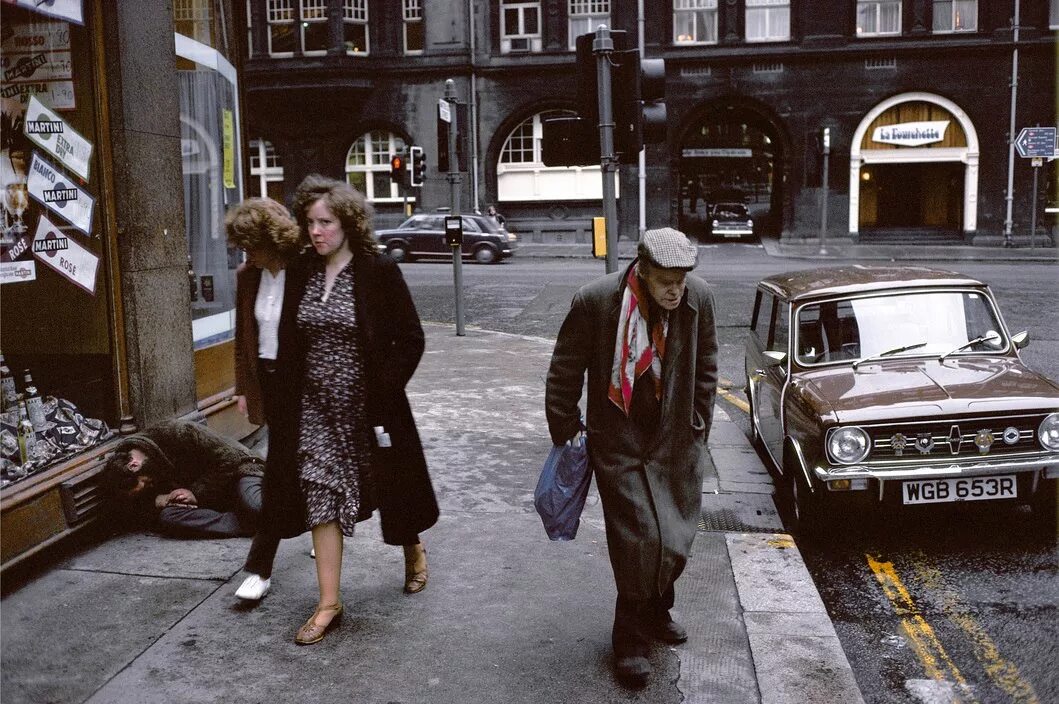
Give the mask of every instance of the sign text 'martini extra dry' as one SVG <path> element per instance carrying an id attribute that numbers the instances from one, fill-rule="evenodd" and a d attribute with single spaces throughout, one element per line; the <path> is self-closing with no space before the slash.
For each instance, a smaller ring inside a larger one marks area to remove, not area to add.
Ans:
<path id="1" fill-rule="evenodd" d="M 93 147 L 92 143 L 70 127 L 61 117 L 49 109 L 35 97 L 30 97 L 25 117 L 24 130 L 27 137 L 83 179 L 88 180 L 90 163 Z"/>

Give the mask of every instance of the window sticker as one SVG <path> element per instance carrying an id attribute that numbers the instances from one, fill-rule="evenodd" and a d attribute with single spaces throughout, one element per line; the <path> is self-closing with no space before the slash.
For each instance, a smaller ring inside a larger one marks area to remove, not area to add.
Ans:
<path id="1" fill-rule="evenodd" d="M 83 179 L 88 180 L 93 144 L 68 125 L 60 116 L 53 112 L 39 100 L 31 95 L 24 121 L 24 131 L 28 138 Z"/>
<path id="2" fill-rule="evenodd" d="M 93 197 L 73 183 L 72 179 L 34 152 L 29 172 L 28 181 L 29 195 L 42 204 L 49 210 L 64 218 L 86 235 L 91 236 L 92 220 L 95 201 Z"/>
<path id="3" fill-rule="evenodd" d="M 40 261 L 90 294 L 95 295 L 96 277 L 98 269 L 99 257 L 73 239 L 64 235 L 58 227 L 41 214 L 34 237 L 33 254 Z"/>
<path id="4" fill-rule="evenodd" d="M 31 260 L 26 261 L 4 262 L 0 262 L 0 285 L 31 282 L 36 280 L 36 262 Z"/>
<path id="5" fill-rule="evenodd" d="M 84 23 L 83 4 L 82 0 L 6 0 L 4 1 L 49 16 L 65 19 L 83 25 Z"/>

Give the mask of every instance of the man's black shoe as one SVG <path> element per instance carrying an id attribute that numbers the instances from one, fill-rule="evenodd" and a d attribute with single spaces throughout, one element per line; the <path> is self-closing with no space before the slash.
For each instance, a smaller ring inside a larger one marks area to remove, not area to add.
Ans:
<path id="1" fill-rule="evenodd" d="M 638 623 L 640 633 L 644 635 L 669 644 L 680 644 L 686 642 L 688 638 L 687 630 L 680 624 L 671 619 L 668 610 L 659 614 L 648 616 Z"/>
<path id="2" fill-rule="evenodd" d="M 616 677 L 620 684 L 630 688 L 643 688 L 649 680 L 652 670 L 651 666 L 647 658 L 641 655 L 629 654 L 620 655 L 615 652 L 615 665 Z"/>

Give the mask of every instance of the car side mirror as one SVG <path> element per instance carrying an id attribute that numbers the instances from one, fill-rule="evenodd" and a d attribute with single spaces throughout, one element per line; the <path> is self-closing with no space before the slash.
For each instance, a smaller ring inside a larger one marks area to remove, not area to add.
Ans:
<path id="1" fill-rule="evenodd" d="M 1026 347 L 1030 340 L 1028 331 L 1021 331 L 1011 336 L 1011 339 L 1016 349 L 1022 349 Z"/>
<path id="2" fill-rule="evenodd" d="M 774 351 L 769 350 L 764 352 L 764 363 L 766 367 L 774 367 L 784 365 L 786 364 L 788 356 L 786 352 Z"/>

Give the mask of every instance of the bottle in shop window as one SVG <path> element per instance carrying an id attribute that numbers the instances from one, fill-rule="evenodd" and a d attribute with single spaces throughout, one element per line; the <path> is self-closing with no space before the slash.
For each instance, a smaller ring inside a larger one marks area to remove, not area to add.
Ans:
<path id="1" fill-rule="evenodd" d="M 39 430 L 43 429 L 46 424 L 46 419 L 43 404 L 43 400 L 38 391 L 33 381 L 30 371 L 27 369 L 23 371 L 24 377 L 24 398 L 28 417 L 34 429 Z"/>
<path id="2" fill-rule="evenodd" d="M 17 396 L 18 412 L 17 439 L 20 458 L 20 464 L 25 465 L 32 457 L 36 442 L 36 437 L 33 425 L 29 418 L 24 396 L 20 394 Z"/>
<path id="3" fill-rule="evenodd" d="M 2 354 L 0 354 L 0 406 L 5 409 L 15 406 L 17 393 L 15 379 L 11 371 L 4 360 Z"/>
<path id="4" fill-rule="evenodd" d="M 192 302 L 198 301 L 198 295 L 197 278 L 193 268 L 191 255 L 189 254 L 187 257 L 190 298 Z"/>

